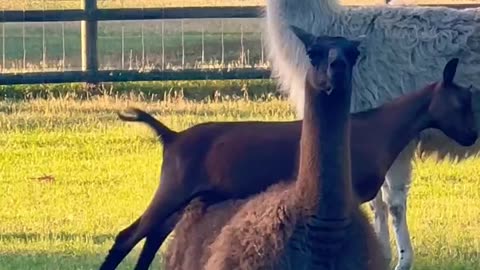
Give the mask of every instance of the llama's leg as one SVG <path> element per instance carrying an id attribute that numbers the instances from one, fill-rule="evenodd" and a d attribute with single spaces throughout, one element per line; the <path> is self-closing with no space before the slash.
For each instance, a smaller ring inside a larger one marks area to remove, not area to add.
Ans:
<path id="1" fill-rule="evenodd" d="M 383 200 L 382 191 L 379 191 L 376 197 L 369 203 L 372 210 L 374 214 L 374 228 L 379 240 L 387 265 L 390 265 L 391 259 L 391 252 L 390 239 L 388 225 L 388 213 L 387 206 Z"/>
<path id="2" fill-rule="evenodd" d="M 393 224 L 396 240 L 399 261 L 395 269 L 398 270 L 410 270 L 413 263 L 413 251 L 409 234 L 406 217 L 407 205 L 407 197 L 409 188 L 411 181 L 411 164 L 416 144 L 410 143 L 400 154 L 392 165 L 387 174 L 386 185 L 384 192 L 385 199 L 388 205 Z"/>
<path id="3" fill-rule="evenodd" d="M 103 264 L 101 265 L 100 270 L 115 269 L 129 252 L 130 252 L 137 243 L 151 232 L 152 232 L 155 227 L 160 226 L 166 221 L 169 216 L 179 210 L 186 202 L 191 194 L 191 192 L 188 192 L 181 187 L 169 185 L 165 185 L 157 190 L 152 201 L 147 209 L 141 217 L 126 229 L 119 233 Z"/>

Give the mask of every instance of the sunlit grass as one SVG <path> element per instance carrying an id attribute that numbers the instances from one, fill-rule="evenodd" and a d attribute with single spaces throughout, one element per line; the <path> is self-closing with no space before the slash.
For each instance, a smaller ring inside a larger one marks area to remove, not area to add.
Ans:
<path id="1" fill-rule="evenodd" d="M 28 101 L 0 101 L 0 143 L 2 150 L 0 157 L 0 207 L 0 269 L 97 269 L 117 233 L 141 214 L 150 200 L 158 184 L 159 168 L 162 160 L 161 147 L 149 129 L 141 124 L 123 123 L 117 119 L 115 112 L 128 106 L 136 106 L 151 112 L 162 121 L 175 130 L 181 130 L 203 121 L 232 120 L 281 120 L 294 119 L 294 112 L 285 100 L 269 97 L 260 101 L 225 96 L 216 102 L 208 99 L 195 102 L 177 98 L 161 101 L 146 100 L 138 96 L 100 96 L 84 100 L 66 98 L 36 99 Z M 479 269 L 480 261 L 480 196 L 479 159 L 472 159 L 456 165 L 445 162 L 436 165 L 432 160 L 415 162 L 414 180 L 409 199 L 408 223 L 410 228 L 416 255 L 415 269 Z M 138 254 L 138 247 L 120 269 L 131 269 Z M 159 263 L 157 259 L 153 269 L 159 269 Z"/>

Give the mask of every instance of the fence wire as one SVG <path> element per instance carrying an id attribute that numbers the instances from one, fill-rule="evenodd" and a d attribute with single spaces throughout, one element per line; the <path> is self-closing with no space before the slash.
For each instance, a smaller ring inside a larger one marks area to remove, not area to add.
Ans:
<path id="1" fill-rule="evenodd" d="M 137 70 L 197 68 L 218 68 L 223 67 L 240 68 L 260 66 L 265 66 L 263 39 L 261 31 L 261 19 L 241 19 L 207 20 L 162 20 L 126 22 L 122 21 L 102 22 L 98 23 L 98 45 L 100 69 L 122 69 Z M 18 72 L 79 70 L 81 66 L 80 45 L 80 22 L 48 22 L 46 23 L 1 23 L 1 47 L 2 60 L 0 69 L 2 73 Z"/>

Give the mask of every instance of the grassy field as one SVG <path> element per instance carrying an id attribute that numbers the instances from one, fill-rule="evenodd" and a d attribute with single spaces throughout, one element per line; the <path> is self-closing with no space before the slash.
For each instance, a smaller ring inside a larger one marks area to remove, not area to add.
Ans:
<path id="1" fill-rule="evenodd" d="M 131 222 L 144 210 L 158 184 L 159 168 L 162 160 L 161 147 L 154 138 L 152 132 L 142 125 L 121 123 L 114 112 L 129 105 L 141 107 L 151 112 L 177 131 L 199 122 L 219 120 L 285 120 L 294 118 L 293 112 L 286 101 L 275 98 L 269 98 L 259 101 L 224 96 L 222 101 L 194 102 L 176 98 L 165 102 L 151 100 L 147 97 L 126 94 L 122 96 L 100 96 L 81 101 L 68 98 L 35 99 L 27 101 L 0 101 L 0 143 L 3 147 L 0 157 L 0 207 L 0 269 L 97 269 L 118 231 Z M 480 196 L 479 159 L 471 159 L 456 166 L 446 162 L 436 164 L 430 160 L 415 162 L 414 180 L 409 201 L 408 223 L 411 229 L 416 256 L 415 269 L 429 270 L 480 269 Z M 120 269 L 131 269 L 140 250 L 138 246 Z M 161 269 L 157 259 L 154 269 Z"/>
<path id="2" fill-rule="evenodd" d="M 225 120 L 285 120 L 294 118 L 293 112 L 285 101 L 270 96 L 267 92 L 274 87 L 271 83 L 257 82 L 247 84 L 250 90 L 263 96 L 261 100 L 242 98 L 245 82 L 176 82 L 172 83 L 159 83 L 117 84 L 115 90 L 106 89 L 109 95 L 80 100 L 71 98 L 85 95 L 80 85 L 0 87 L 0 96 L 8 98 L 0 102 L 0 144 L 3 150 L 0 159 L 0 269 L 97 269 L 118 231 L 131 222 L 144 210 L 158 184 L 159 166 L 162 160 L 161 147 L 148 129 L 141 125 L 121 123 L 114 112 L 131 104 L 153 112 L 176 131 L 204 121 Z M 480 198 L 479 159 L 471 159 L 455 166 L 447 162 L 437 164 L 430 160 L 416 161 L 409 206 L 408 218 L 416 255 L 415 269 L 435 270 L 466 269 L 480 269 Z M 162 42 L 161 23 L 157 21 L 122 24 L 118 22 L 101 23 L 99 48 L 102 67 L 121 68 L 121 29 L 124 25 L 124 41 L 125 67 L 158 66 L 161 61 Z M 24 41 L 21 24 L 6 24 L 5 29 L 5 51 L 0 47 L 0 55 L 5 54 L 7 67 L 12 70 L 22 69 L 24 57 L 29 70 L 40 69 L 43 51 L 42 24 L 26 24 Z M 205 30 L 205 60 L 213 65 L 221 59 L 221 20 L 188 20 L 184 22 L 185 60 L 189 66 L 201 60 L 201 31 Z M 238 63 L 241 51 L 240 28 L 244 30 L 243 48 L 251 64 L 262 60 L 260 25 L 259 20 L 236 20 L 223 22 L 225 61 L 230 64 Z M 79 68 L 80 37 L 79 23 L 66 23 L 63 42 L 61 23 L 47 23 L 45 30 L 45 51 L 50 68 L 57 68 L 65 50 L 67 68 Z M 99 1 L 99 7 L 242 5 L 262 5 L 264 0 L 187 0 L 181 1 L 161 0 L 127 1 Z M 164 46 L 166 63 L 176 66 L 181 64 L 181 21 L 165 22 Z M 24 9 L 79 8 L 80 1 L 44 0 L 24 1 L 0 0 L 0 10 Z M 172 97 L 165 102 L 155 101 L 167 93 L 184 90 L 187 97 L 196 98 L 196 102 Z M 232 89 L 221 101 L 198 100 L 207 93 L 212 97 L 215 90 Z M 131 269 L 138 254 L 138 247 L 120 269 Z M 46 99 L 17 100 L 33 96 L 50 97 Z M 128 94 L 134 89 L 150 95 Z M 155 269 L 160 269 L 159 262 L 155 261 Z M 472 3 L 478 0 L 459 0 Z M 434 0 L 420 0 L 431 4 Z M 441 0 L 447 3 L 460 1 Z M 143 26 L 143 46 L 141 31 Z"/>

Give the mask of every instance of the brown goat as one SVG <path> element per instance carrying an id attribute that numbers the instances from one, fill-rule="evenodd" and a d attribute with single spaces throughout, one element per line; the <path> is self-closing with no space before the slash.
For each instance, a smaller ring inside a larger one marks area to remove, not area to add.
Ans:
<path id="1" fill-rule="evenodd" d="M 352 71 L 359 54 L 358 48 L 359 43 L 336 37 L 318 37 L 314 40 L 297 28 L 295 32 L 305 45 L 312 64 L 306 76 L 305 102 L 300 144 L 298 179 L 287 184 L 278 184 L 264 192 L 253 196 L 229 207 L 225 206 L 214 211 L 210 209 L 200 218 L 210 222 L 211 218 L 223 213 L 235 213 L 220 230 L 202 231 L 206 238 L 212 234 L 213 243 L 209 244 L 191 241 L 189 236 L 198 235 L 195 225 L 188 231 L 176 231 L 177 235 L 182 234 L 189 240 L 187 244 L 205 246 L 204 252 L 190 259 L 193 263 L 184 267 L 169 263 L 167 269 L 183 270 L 192 269 L 225 270 L 236 269 L 250 270 L 271 269 L 303 269 L 378 270 L 387 268 L 382 259 L 380 247 L 366 217 L 360 212 L 359 203 L 354 194 L 351 180 L 350 117 L 349 111 L 352 89 Z"/>
<path id="2" fill-rule="evenodd" d="M 201 195 L 211 204 L 231 198 L 238 199 L 263 191 L 268 187 L 282 180 L 295 178 L 298 146 L 301 132 L 302 121 L 280 122 L 220 122 L 199 124 L 181 132 L 174 132 L 147 113 L 137 109 L 131 109 L 130 114 L 119 114 L 120 118 L 126 121 L 136 121 L 145 122 L 153 128 L 164 145 L 164 160 L 162 166 L 161 184 L 148 208 L 143 215 L 127 228 L 120 232 L 101 269 L 114 269 L 140 240 L 146 236 L 146 241 L 138 262 L 136 269 L 147 269 L 164 239 L 172 230 L 178 219 L 179 215 L 170 216 L 180 210 L 194 198 Z M 471 93 L 469 89 L 455 84 L 453 80 L 459 59 L 453 59 L 445 66 L 442 81 L 431 84 L 420 90 L 396 99 L 392 102 L 368 111 L 352 114 L 352 134 L 351 143 L 353 184 L 355 193 L 363 203 L 374 198 L 384 181 L 386 172 L 402 149 L 421 131 L 430 128 L 437 128 L 459 143 L 466 146 L 473 144 L 477 138 L 471 105 Z"/>

